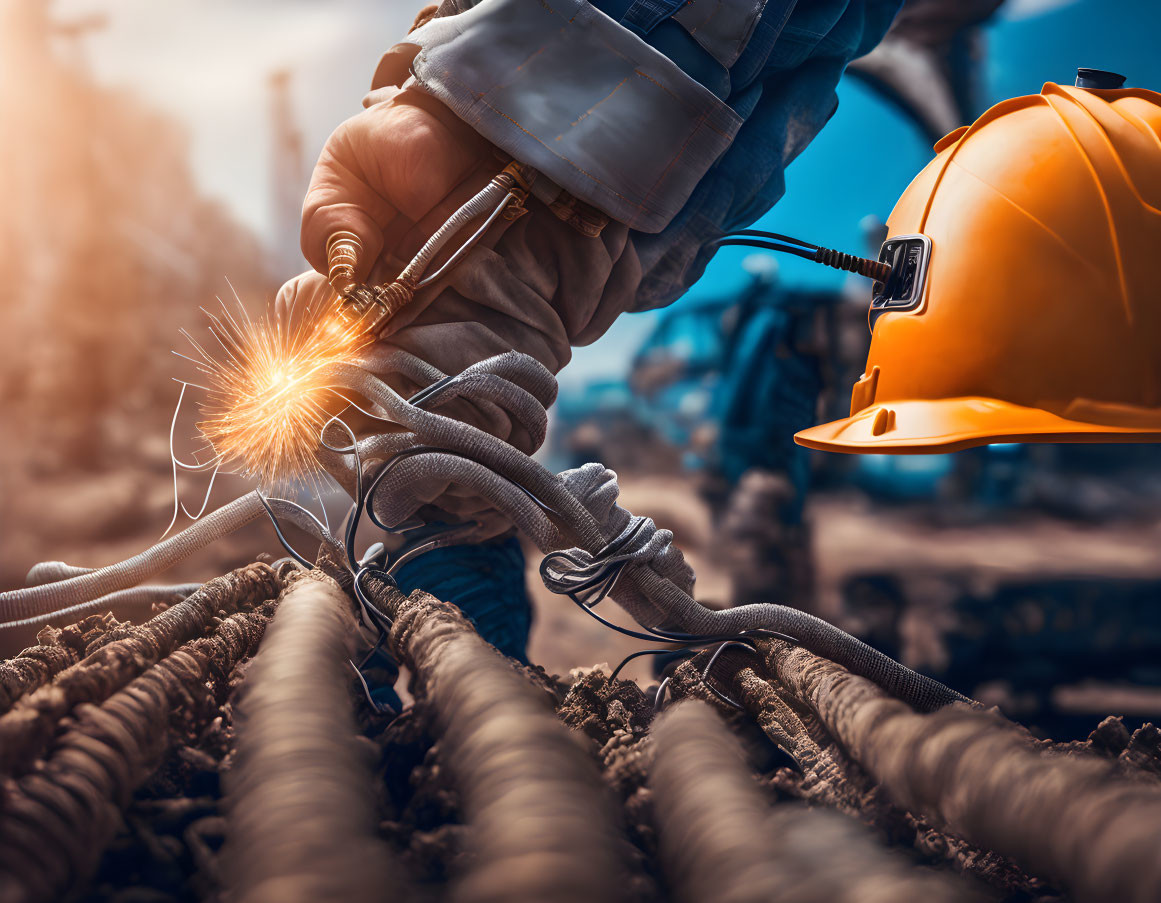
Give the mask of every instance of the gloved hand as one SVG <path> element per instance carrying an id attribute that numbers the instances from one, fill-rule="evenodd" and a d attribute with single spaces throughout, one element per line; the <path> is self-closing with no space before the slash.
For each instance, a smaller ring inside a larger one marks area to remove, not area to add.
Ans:
<path id="1" fill-rule="evenodd" d="M 438 227 L 503 168 L 508 159 L 440 102 L 415 86 L 405 87 L 417 47 L 404 42 L 392 48 L 380 63 L 363 111 L 341 124 L 327 142 L 315 168 L 303 210 L 301 243 L 304 254 L 314 270 L 284 284 L 276 300 L 276 314 L 282 321 L 331 296 L 325 280 L 327 239 L 340 230 L 358 234 L 364 249 L 359 281 L 378 283 L 391 281 Z M 485 358 L 514 349 L 530 354 L 555 372 L 569 360 L 571 344 L 582 344 L 599 336 L 631 302 L 641 274 L 626 226 L 612 222 L 595 238 L 565 221 L 567 216 L 529 198 L 529 214 L 513 222 L 499 220 L 472 253 L 446 277 L 422 292 L 387 325 L 380 348 L 408 350 L 447 373 L 455 373 Z M 418 27 L 435 11 L 430 7 L 415 21 Z M 496 425 L 476 423 L 497 433 Z"/>
<path id="2" fill-rule="evenodd" d="M 599 236 L 588 235 L 530 197 L 527 214 L 513 221 L 499 219 L 480 242 L 449 274 L 421 292 L 386 324 L 367 366 L 407 396 L 421 387 L 377 370 L 376 363 L 397 349 L 411 353 L 446 373 L 456 373 L 481 360 L 511 350 L 527 352 L 555 373 L 569 360 L 571 344 L 594 340 L 631 304 L 641 273 L 627 227 L 611 222 Z M 342 123 L 328 141 L 315 169 L 303 210 L 302 249 L 315 270 L 285 284 L 276 298 L 276 316 L 285 321 L 334 297 L 326 281 L 326 242 L 337 231 L 352 231 L 362 240 L 365 264 L 357 279 L 371 283 L 390 282 L 445 220 L 503 168 L 507 159 L 437 100 L 413 87 L 404 87 L 416 47 L 400 43 L 381 62 L 362 112 Z M 520 426 L 458 400 L 440 412 L 480 427 L 530 453 L 534 450 Z M 464 503 L 448 513 L 464 514 Z"/>
<path id="3" fill-rule="evenodd" d="M 324 276 L 328 269 L 326 246 L 330 237 L 341 230 L 355 233 L 362 242 L 363 252 L 356 278 L 364 282 L 383 282 L 391 280 L 439 225 L 503 166 L 490 145 L 439 102 L 420 90 L 403 88 L 416 47 L 403 43 L 387 54 L 376 72 L 371 91 L 364 99 L 365 110 L 342 123 L 329 138 L 314 169 L 303 208 L 300 247 L 314 270 L 296 276 L 281 287 L 274 306 L 279 321 L 291 321 L 322 303 L 331 303 L 333 294 Z M 393 380 L 398 391 L 409 393 L 420 387 Z M 420 13 L 415 28 L 435 11 L 433 6 Z"/>
<path id="4" fill-rule="evenodd" d="M 279 319 L 290 320 L 322 305 L 334 303 L 333 293 L 324 276 L 328 268 L 326 248 L 329 238 L 341 230 L 357 234 L 364 249 L 356 279 L 373 283 L 389 282 L 440 225 L 504 166 L 489 144 L 436 100 L 416 89 L 406 90 L 396 85 L 379 85 L 365 98 L 366 109 L 342 123 L 328 140 L 315 167 L 303 209 L 301 236 L 302 252 L 314 269 L 287 282 L 280 291 L 275 305 Z M 419 356 L 441 370 L 457 372 L 465 361 L 450 361 L 428 349 Z M 419 388 L 396 375 L 388 381 L 405 396 Z M 450 412 L 483 426 L 463 402 Z M 390 324 L 389 331 L 397 335 L 413 311 L 408 310 Z M 381 343 L 377 352 L 381 355 L 403 346 Z M 395 57 L 405 78 L 407 57 Z M 503 435 L 502 424 L 490 424 L 486 427 Z M 431 298 L 417 299 L 416 311 Z"/>
<path id="5" fill-rule="evenodd" d="M 283 285 L 276 303 L 280 319 L 304 308 L 304 302 L 328 291 L 321 275 L 327 272 L 326 246 L 330 237 L 341 230 L 358 235 L 365 249 L 355 278 L 366 282 L 408 260 L 426 237 L 416 235 L 416 224 L 429 218 L 445 219 L 461 202 L 456 187 L 474 181 L 472 174 L 493 160 L 489 145 L 442 104 L 417 89 L 402 90 L 416 47 L 404 44 L 391 49 L 380 64 L 364 104 L 365 110 L 342 123 L 329 138 L 314 169 L 304 205 L 301 226 L 301 249 L 314 270 L 296 277 Z M 422 25 L 435 11 L 434 6 L 421 11 L 412 28 Z"/>
<path id="6" fill-rule="evenodd" d="M 314 171 L 303 209 L 301 245 L 308 262 L 319 272 L 327 272 L 326 244 L 330 236 L 342 229 L 356 233 L 364 244 L 365 264 L 359 279 L 366 279 L 381 253 L 401 259 L 410 257 L 424 240 L 415 234 L 417 224 L 430 220 L 444 220 L 473 193 L 472 182 L 481 186 L 503 166 L 485 141 L 437 101 L 418 90 L 386 86 L 371 92 L 368 108 L 341 124 L 327 141 Z"/>

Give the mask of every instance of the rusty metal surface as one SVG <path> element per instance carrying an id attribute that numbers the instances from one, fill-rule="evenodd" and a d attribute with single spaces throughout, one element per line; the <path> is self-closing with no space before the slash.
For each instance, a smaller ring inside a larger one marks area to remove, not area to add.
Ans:
<path id="1" fill-rule="evenodd" d="M 1004 855 L 1034 874 L 1052 879 L 1081 900 L 1150 901 L 1161 897 L 1161 859 L 1156 854 L 1156 838 L 1161 837 L 1161 787 L 1149 769 L 1139 781 L 1126 777 L 1108 762 L 1083 750 L 1063 751 L 1053 755 L 1040 748 L 1025 731 L 995 713 L 954 706 L 921 716 L 868 682 L 800 648 L 775 641 L 768 645 L 767 663 L 782 685 L 811 708 L 847 753 L 875 779 L 898 806 L 929 816 L 935 823 L 977 845 Z"/>
<path id="2" fill-rule="evenodd" d="M 9 710 L 17 699 L 45 684 L 61 671 L 75 664 L 84 656 L 87 646 L 94 636 L 104 632 L 115 623 L 110 613 L 92 616 L 62 629 L 47 626 L 39 632 L 36 645 L 25 649 L 11 659 L 0 662 L 0 714 Z"/>
<path id="3" fill-rule="evenodd" d="M 936 874 L 918 870 L 849 820 L 789 803 L 780 804 L 763 792 L 751 772 L 740 744 L 708 705 L 692 700 L 680 702 L 656 721 L 653 731 L 654 757 L 650 781 L 653 790 L 662 856 L 675 898 L 689 903 L 711 899 L 729 903 L 790 900 L 799 903 L 844 903 L 905 900 L 960 901 L 976 899 L 976 895 Z"/>

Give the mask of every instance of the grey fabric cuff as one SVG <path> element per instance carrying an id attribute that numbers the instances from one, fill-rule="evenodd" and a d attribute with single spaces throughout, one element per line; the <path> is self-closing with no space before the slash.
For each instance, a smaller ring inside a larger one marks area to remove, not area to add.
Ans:
<path id="1" fill-rule="evenodd" d="M 661 232 L 688 199 L 695 186 L 732 141 L 743 121 L 736 113 L 667 58 L 584 0 L 485 0 L 459 14 L 437 18 L 413 32 L 405 42 L 421 47 L 412 68 L 416 85 L 441 101 L 484 137 L 520 161 L 537 168 L 564 189 L 617 220 L 643 232 Z"/>

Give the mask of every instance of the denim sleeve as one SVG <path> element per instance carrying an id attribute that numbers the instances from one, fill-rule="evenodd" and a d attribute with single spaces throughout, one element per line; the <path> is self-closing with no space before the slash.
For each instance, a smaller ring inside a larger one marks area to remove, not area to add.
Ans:
<path id="1" fill-rule="evenodd" d="M 633 240 L 642 264 L 643 278 L 634 310 L 644 310 L 667 305 L 685 292 L 701 275 L 714 252 L 704 246 L 723 232 L 746 226 L 765 214 L 785 193 L 784 169 L 809 144 L 837 109 L 835 88 L 848 62 L 870 51 L 882 39 L 898 10 L 901 0 L 770 0 L 749 45 L 731 70 L 731 91 L 726 100 L 744 121 L 731 146 L 706 174 L 680 212 L 659 235 L 634 234 Z"/>
<path id="2" fill-rule="evenodd" d="M 406 41 L 420 48 L 411 67 L 416 86 L 440 100 L 491 142 L 537 170 L 565 190 L 622 223 L 645 233 L 658 232 L 670 223 L 699 182 L 732 141 L 743 121 L 729 105 L 659 50 L 585 0 L 481 0 L 463 11 L 435 18 L 412 33 Z M 728 7 L 753 0 L 713 0 Z"/>

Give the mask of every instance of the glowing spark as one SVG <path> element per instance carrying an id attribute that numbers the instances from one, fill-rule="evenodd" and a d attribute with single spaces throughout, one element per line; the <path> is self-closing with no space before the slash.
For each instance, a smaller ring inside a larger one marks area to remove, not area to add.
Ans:
<path id="1" fill-rule="evenodd" d="M 256 478 L 263 487 L 284 486 L 299 480 L 316 481 L 322 471 L 318 459 L 321 430 L 334 413 L 335 402 L 346 402 L 334 393 L 326 377 L 327 368 L 334 363 L 350 361 L 370 340 L 359 322 L 351 323 L 340 316 L 332 300 L 305 312 L 297 326 L 290 328 L 270 324 L 266 319 L 252 320 L 239 305 L 241 315 L 237 319 L 223 306 L 223 316 L 208 313 L 210 333 L 221 349 L 213 354 L 187 334 L 208 377 L 207 396 L 201 407 L 203 418 L 198 427 L 224 469 Z"/>

